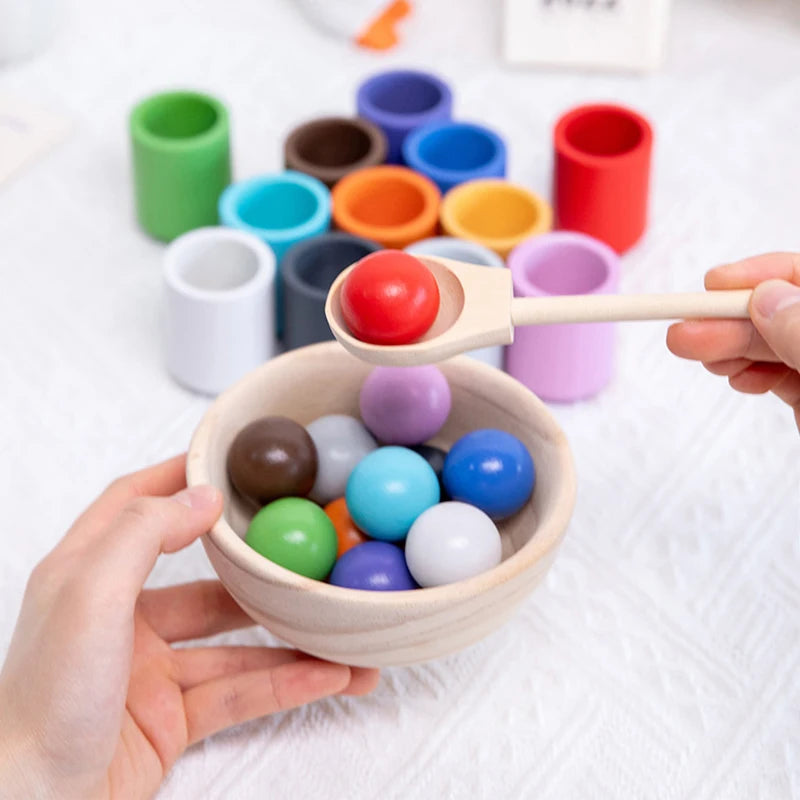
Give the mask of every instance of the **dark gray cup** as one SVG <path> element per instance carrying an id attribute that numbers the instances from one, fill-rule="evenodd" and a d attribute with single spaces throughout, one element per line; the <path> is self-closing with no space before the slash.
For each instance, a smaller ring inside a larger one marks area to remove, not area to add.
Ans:
<path id="1" fill-rule="evenodd" d="M 300 242 L 291 247 L 284 255 L 281 264 L 284 307 L 284 346 L 289 350 L 334 338 L 327 323 L 324 310 L 328 291 L 333 282 L 343 269 L 371 253 L 381 249 L 379 244 L 347 233 L 337 232 L 320 235 Z"/>

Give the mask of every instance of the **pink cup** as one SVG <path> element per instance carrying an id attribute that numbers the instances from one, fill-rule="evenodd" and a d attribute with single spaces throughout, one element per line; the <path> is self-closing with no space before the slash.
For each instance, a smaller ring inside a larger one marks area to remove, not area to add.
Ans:
<path id="1" fill-rule="evenodd" d="M 615 329 L 613 323 L 583 323 L 579 324 L 537 325 L 516 328 L 514 343 L 507 348 L 505 367 L 507 372 L 544 400 L 559 402 L 571 402 L 592 397 L 605 387 L 612 377 L 614 365 Z M 518 297 L 587 294 L 611 294 L 617 292 L 619 279 L 619 257 L 609 246 L 585 234 L 559 231 L 536 236 L 521 243 L 510 254 L 507 262 L 513 276 L 514 294 Z"/>

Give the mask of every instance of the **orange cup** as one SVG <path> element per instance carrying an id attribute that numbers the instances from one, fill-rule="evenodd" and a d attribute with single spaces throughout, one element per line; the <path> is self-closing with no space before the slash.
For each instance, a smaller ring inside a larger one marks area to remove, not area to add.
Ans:
<path id="1" fill-rule="evenodd" d="M 525 187 L 500 179 L 477 179 L 459 185 L 448 191 L 441 205 L 441 221 L 443 230 L 449 235 L 478 242 L 505 258 L 516 245 L 533 236 L 549 231 L 552 226 L 552 208 L 546 201 Z"/>
<path id="2" fill-rule="evenodd" d="M 357 170 L 342 178 L 332 190 L 333 221 L 339 229 L 377 242 L 386 248 L 401 249 L 418 240 L 436 234 L 441 196 L 437 186 L 426 177 L 405 167 L 386 165 Z"/>

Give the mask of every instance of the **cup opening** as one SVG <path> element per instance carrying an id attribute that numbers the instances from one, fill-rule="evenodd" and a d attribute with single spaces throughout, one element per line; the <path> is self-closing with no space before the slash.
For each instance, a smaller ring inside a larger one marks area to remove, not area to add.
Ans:
<path id="1" fill-rule="evenodd" d="M 334 281 L 345 268 L 370 254 L 374 250 L 356 242 L 323 242 L 314 247 L 310 246 L 295 262 L 295 273 L 303 284 L 326 295 Z"/>
<path id="2" fill-rule="evenodd" d="M 529 284 L 542 292 L 552 295 L 572 295 L 593 293 L 602 287 L 609 277 L 609 268 L 605 259 L 598 253 L 579 244 L 563 242 L 551 244 L 546 248 L 530 254 L 524 268 L 524 275 Z"/>
<path id="3" fill-rule="evenodd" d="M 295 146 L 297 155 L 305 162 L 321 167 L 332 168 L 349 166 L 362 160 L 370 153 L 372 141 L 366 132 L 354 124 L 342 121 L 328 121 L 311 125 L 297 135 Z"/>
<path id="4" fill-rule="evenodd" d="M 258 186 L 241 198 L 237 211 L 241 221 L 253 227 L 268 230 L 283 230 L 297 227 L 308 221 L 317 211 L 317 198 L 310 189 L 298 184 L 287 182 L 275 182 Z"/>
<path id="5" fill-rule="evenodd" d="M 245 243 L 232 240 L 211 242 L 197 242 L 192 250 L 186 254 L 178 269 L 181 279 L 189 286 L 200 291 L 221 292 L 233 290 L 245 285 L 255 277 L 258 271 L 259 261 L 255 252 Z"/>
<path id="6" fill-rule="evenodd" d="M 567 142 L 577 150 L 592 156 L 620 156 L 635 149 L 642 141 L 644 134 L 641 126 L 637 119 L 623 110 L 611 109 L 594 109 L 578 115 L 567 124 L 564 134 Z"/>
<path id="7" fill-rule="evenodd" d="M 461 226 L 472 235 L 488 239 L 513 237 L 535 226 L 539 218 L 540 213 L 533 199 L 510 187 L 499 184 L 492 187 L 486 187 L 480 191 L 471 191 L 464 194 L 455 210 L 455 215 Z"/>
<path id="8" fill-rule="evenodd" d="M 463 171 L 473 170 L 490 163 L 497 153 L 496 143 L 482 131 L 473 128 L 455 127 L 432 132 L 421 139 L 418 152 L 421 159 L 437 169 Z"/>
<path id="9" fill-rule="evenodd" d="M 428 78 L 421 75 L 402 75 L 390 74 L 374 80 L 368 91 L 368 98 L 372 105 L 381 111 L 397 114 L 417 114 L 431 110 L 442 101 L 442 93 L 440 88 Z"/>
<path id="10" fill-rule="evenodd" d="M 499 257 L 491 251 L 484 253 L 483 248 L 467 241 L 454 238 L 450 240 L 448 236 L 413 244 L 406 251 L 417 256 L 424 255 L 445 258 L 483 266 L 497 266 Z"/>
<path id="11" fill-rule="evenodd" d="M 350 214 L 356 219 L 367 225 L 382 227 L 400 227 L 413 221 L 425 210 L 425 196 L 420 188 L 399 178 L 387 177 L 375 182 L 364 182 L 348 201 Z"/>
<path id="12" fill-rule="evenodd" d="M 153 136 L 168 139 L 186 139 L 198 136 L 213 128 L 219 117 L 219 113 L 213 104 L 202 97 L 191 95 L 167 95 L 150 99 L 142 119 L 145 129 Z"/>

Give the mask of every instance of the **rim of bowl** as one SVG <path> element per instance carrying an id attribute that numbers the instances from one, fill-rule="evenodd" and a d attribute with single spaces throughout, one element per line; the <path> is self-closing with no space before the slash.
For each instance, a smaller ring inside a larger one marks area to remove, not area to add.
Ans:
<path id="1" fill-rule="evenodd" d="M 490 381 L 504 384 L 517 395 L 517 401 L 535 407 L 538 418 L 545 420 L 558 455 L 557 466 L 562 478 L 558 485 L 552 513 L 539 521 L 536 531 L 522 547 L 495 567 L 470 578 L 441 586 L 388 592 L 358 590 L 336 586 L 300 575 L 276 564 L 253 550 L 237 534 L 226 520 L 224 512 L 206 536 L 236 566 L 258 579 L 269 579 L 296 590 L 314 592 L 333 601 L 375 606 L 413 604 L 416 608 L 421 604 L 438 605 L 443 601 L 476 596 L 495 585 L 511 579 L 547 556 L 558 547 L 565 534 L 574 509 L 576 494 L 576 477 L 573 456 L 564 432 L 551 412 L 542 401 L 517 381 L 501 371 L 466 356 L 458 356 L 449 361 L 475 373 L 476 380 Z M 324 342 L 291 351 L 266 362 L 246 375 L 221 394 L 207 410 L 192 437 L 187 458 L 187 482 L 189 486 L 210 483 L 208 467 L 198 454 L 205 451 L 213 430 L 215 419 L 254 378 L 275 363 L 315 352 L 323 357 L 347 352 L 336 342 Z"/>

